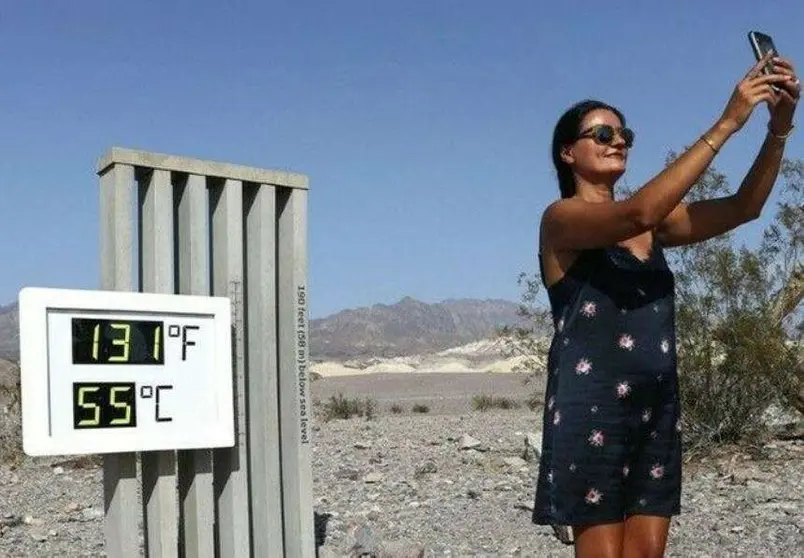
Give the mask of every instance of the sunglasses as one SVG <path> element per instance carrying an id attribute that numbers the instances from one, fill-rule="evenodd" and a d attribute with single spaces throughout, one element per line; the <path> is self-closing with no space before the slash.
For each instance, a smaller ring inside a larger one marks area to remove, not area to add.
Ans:
<path id="1" fill-rule="evenodd" d="M 625 143 L 626 148 L 630 148 L 633 146 L 635 134 L 630 128 L 619 128 L 606 124 L 600 124 L 592 127 L 582 132 L 578 135 L 577 139 L 591 138 L 597 143 L 601 145 L 611 145 L 614 141 L 615 135 L 619 135 Z"/>

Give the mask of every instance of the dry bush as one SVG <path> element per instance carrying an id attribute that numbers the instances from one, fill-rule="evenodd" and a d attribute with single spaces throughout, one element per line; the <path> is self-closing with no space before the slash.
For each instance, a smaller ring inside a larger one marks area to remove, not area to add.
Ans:
<path id="1" fill-rule="evenodd" d="M 370 398 L 360 399 L 348 399 L 339 393 L 337 396 L 331 396 L 328 402 L 322 404 L 320 410 L 324 421 L 329 421 L 335 419 L 349 419 L 353 417 L 362 417 L 368 420 L 375 418 L 376 414 L 376 402 Z"/>
<path id="2" fill-rule="evenodd" d="M 749 444 L 761 442 L 769 432 L 762 415 L 773 404 L 789 409 L 801 408 L 798 400 L 803 378 L 801 344 L 802 250 L 804 243 L 804 161 L 786 162 L 782 165 L 777 211 L 756 248 L 736 247 L 732 233 L 705 242 L 669 250 L 670 262 L 676 276 L 679 380 L 685 450 L 692 454 L 710 451 L 720 444 L 737 443 Z M 726 195 L 730 191 L 725 176 L 711 169 L 699 181 L 690 200 Z"/>
<path id="3" fill-rule="evenodd" d="M 530 411 L 535 411 L 544 407 L 544 401 L 543 394 L 541 391 L 537 393 L 533 393 L 525 400 L 525 404 Z"/>
<path id="4" fill-rule="evenodd" d="M 497 397 L 483 394 L 473 396 L 472 401 L 472 405 L 473 409 L 481 412 L 493 409 L 499 409 L 506 410 L 515 409 L 519 407 L 518 403 L 511 399 L 506 397 Z"/>
<path id="5" fill-rule="evenodd" d="M 679 379 L 682 413 L 682 430 L 686 449 L 691 453 L 699 453 L 724 443 L 760 443 L 770 431 L 763 420 L 763 414 L 768 407 L 784 401 L 784 394 L 791 392 L 794 387 L 791 371 L 802 366 L 796 348 L 786 342 L 784 332 L 769 330 L 767 319 L 761 315 L 735 314 L 710 332 L 686 335 L 679 357 L 681 371 Z M 698 340 L 698 346 L 692 346 Z"/>

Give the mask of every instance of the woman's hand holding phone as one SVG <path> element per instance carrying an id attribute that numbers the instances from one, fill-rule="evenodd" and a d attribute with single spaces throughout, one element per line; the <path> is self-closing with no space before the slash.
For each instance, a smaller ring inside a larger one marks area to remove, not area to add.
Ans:
<path id="1" fill-rule="evenodd" d="M 798 84 L 791 85 L 796 79 L 790 63 L 780 59 L 779 67 L 789 70 L 784 72 L 767 75 L 762 72 L 763 67 L 773 61 L 773 53 L 768 53 L 763 58 L 756 62 L 735 88 L 718 123 L 729 133 L 734 133 L 741 129 L 752 113 L 755 106 L 761 102 L 766 101 L 769 105 L 773 119 L 778 119 L 777 124 L 783 124 L 786 117 L 792 119 L 792 108 L 783 108 L 777 115 L 773 112 L 780 101 L 778 97 L 785 93 L 775 93 L 771 85 L 782 86 L 787 95 L 784 104 L 789 104 L 788 99 L 792 100 L 794 92 L 798 88 Z M 794 101 L 791 106 L 796 106 Z"/>
<path id="2" fill-rule="evenodd" d="M 773 68 L 774 74 L 789 77 L 786 81 L 778 82 L 773 101 L 768 103 L 771 119 L 769 126 L 772 133 L 777 136 L 784 136 L 793 128 L 793 118 L 800 95 L 801 87 L 800 81 L 796 74 L 793 64 L 788 60 L 782 57 L 776 56 L 773 60 Z"/>

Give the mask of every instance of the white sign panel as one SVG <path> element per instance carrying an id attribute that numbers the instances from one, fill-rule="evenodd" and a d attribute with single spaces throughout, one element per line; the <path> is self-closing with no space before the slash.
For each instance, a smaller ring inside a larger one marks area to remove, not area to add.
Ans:
<path id="1" fill-rule="evenodd" d="M 234 446 L 234 430 L 230 303 L 229 298 L 106 291 L 25 288 L 19 294 L 20 360 L 24 452 L 30 455 L 58 455 L 223 447 Z"/>

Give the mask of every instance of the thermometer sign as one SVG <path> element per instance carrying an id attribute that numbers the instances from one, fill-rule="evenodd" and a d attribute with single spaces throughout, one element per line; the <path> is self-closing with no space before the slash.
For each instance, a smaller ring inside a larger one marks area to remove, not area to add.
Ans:
<path id="1" fill-rule="evenodd" d="M 52 455 L 224 447 L 234 445 L 233 390 L 231 360 L 231 308 L 228 298 L 181 295 L 27 288 L 20 293 L 21 386 L 23 395 L 23 446 L 29 455 Z"/>

